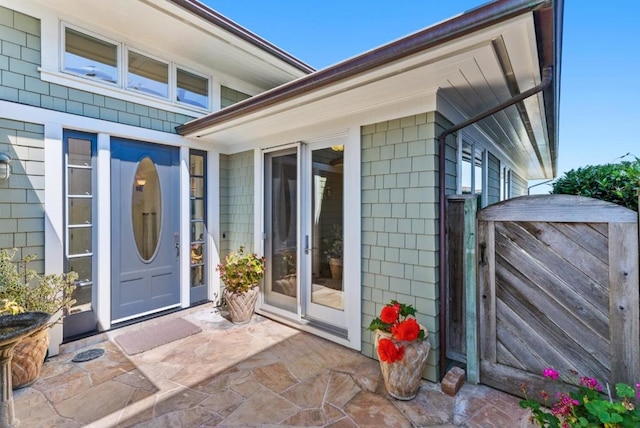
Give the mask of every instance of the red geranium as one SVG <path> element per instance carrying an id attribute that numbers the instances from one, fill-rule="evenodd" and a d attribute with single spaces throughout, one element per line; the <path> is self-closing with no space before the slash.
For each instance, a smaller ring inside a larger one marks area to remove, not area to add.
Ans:
<path id="1" fill-rule="evenodd" d="M 426 330 L 421 327 L 415 318 L 416 314 L 416 310 L 410 305 L 402 304 L 394 300 L 381 309 L 380 317 L 372 320 L 369 326 L 369 330 L 375 331 L 380 330 L 391 334 L 391 339 L 385 338 L 379 340 L 378 345 L 378 353 L 380 360 L 390 363 L 401 360 L 404 355 L 404 347 L 397 345 L 395 341 L 405 341 L 409 342 L 417 340 L 424 340 L 426 335 Z"/>
<path id="2" fill-rule="evenodd" d="M 381 360 L 390 363 L 401 360 L 404 355 L 404 346 L 398 347 L 392 340 L 385 338 L 381 338 L 378 343 L 378 354 Z"/>
<path id="3" fill-rule="evenodd" d="M 420 331 L 420 327 L 414 318 L 408 318 L 403 321 L 394 325 L 391 329 L 391 332 L 395 339 L 403 341 L 412 341 L 418 338 Z"/>
<path id="4" fill-rule="evenodd" d="M 387 324 L 392 324 L 397 323 L 400 312 L 400 305 L 396 303 L 397 304 L 391 305 L 386 305 L 381 311 L 380 320 Z"/>

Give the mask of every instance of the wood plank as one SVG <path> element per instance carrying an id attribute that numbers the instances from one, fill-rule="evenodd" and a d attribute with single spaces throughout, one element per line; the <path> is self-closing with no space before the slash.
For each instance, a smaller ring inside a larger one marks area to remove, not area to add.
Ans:
<path id="1" fill-rule="evenodd" d="M 606 241 L 604 251 L 594 253 L 586 249 L 574 240 L 568 238 L 563 232 L 566 228 L 566 223 L 524 222 L 520 222 L 519 225 L 543 244 L 562 258 L 582 272 L 598 284 L 608 284 L 608 252 Z"/>
<path id="2" fill-rule="evenodd" d="M 578 317 L 556 303 L 545 293 L 528 283 L 525 278 L 509 277 L 505 269 L 497 273 L 496 293 L 497 321 L 498 326 L 505 323 L 512 324 L 513 334 L 521 336 L 523 341 L 528 340 L 531 348 L 541 357 L 545 365 L 564 370 L 574 369 L 586 375 L 609 378 L 609 343 L 608 336 L 603 337 L 592 330 Z M 514 349 L 510 351 L 518 357 L 525 358 L 530 349 L 518 350 Z M 498 329 L 497 338 L 499 343 L 505 340 L 502 335 L 503 330 Z M 540 366 L 527 367 L 535 371 L 540 371 Z M 506 276 L 508 280 L 503 282 L 500 275 Z"/>
<path id="3" fill-rule="evenodd" d="M 480 359 L 496 363 L 496 347 L 495 292 L 495 274 L 494 270 L 495 266 L 493 257 L 495 236 L 494 235 L 494 223 L 484 221 L 478 223 L 478 252 L 480 260 L 478 266 L 479 308 Z"/>
<path id="4" fill-rule="evenodd" d="M 610 383 L 614 384 L 621 382 L 633 385 L 640 379 L 640 358 L 639 354 L 640 344 L 639 278 L 638 263 L 638 225 L 610 224 L 609 229 L 610 244 L 609 256 L 610 300 L 611 348 L 612 362 Z"/>
<path id="5" fill-rule="evenodd" d="M 608 264 L 608 224 L 594 223 L 553 223 L 547 222 L 548 226 L 555 228 L 569 240 L 574 242 L 588 252 L 592 254 L 601 255 L 603 263 Z M 603 225 L 607 229 L 605 234 L 600 233 L 599 226 Z"/>
<path id="6" fill-rule="evenodd" d="M 478 305 L 476 283 L 476 269 L 477 263 L 476 248 L 477 244 L 476 239 L 476 230 L 477 198 L 473 197 L 464 201 L 464 250 L 465 266 L 464 289 L 466 301 L 465 307 L 466 313 L 466 341 L 467 363 L 467 378 L 469 382 L 476 384 L 479 382 L 479 351 L 478 328 L 477 315 L 478 317 Z"/>
<path id="7" fill-rule="evenodd" d="M 625 222 L 630 223 L 637 221 L 637 214 L 633 211 L 615 204 L 595 199 L 571 195 L 531 195 L 510 199 L 487 207 L 479 212 L 479 220 L 504 221 L 537 221 L 560 222 L 609 223 Z"/>
<path id="8" fill-rule="evenodd" d="M 447 332 L 447 357 L 461 362 L 466 362 L 466 347 L 465 302 L 464 278 L 465 274 L 464 253 L 464 241 L 465 227 L 464 212 L 465 198 L 456 196 L 448 197 L 447 204 L 447 264 L 448 277 L 447 286 L 446 306 Z"/>
<path id="9" fill-rule="evenodd" d="M 506 262 L 517 267 L 529 277 L 536 284 L 544 285 L 548 293 L 552 293 L 556 300 L 573 311 L 581 314 L 588 323 L 596 323 L 596 327 L 603 329 L 607 322 L 609 302 L 606 288 L 607 284 L 597 284 L 590 278 L 553 252 L 530 235 L 516 224 L 508 222 L 496 222 L 496 249 Z"/>

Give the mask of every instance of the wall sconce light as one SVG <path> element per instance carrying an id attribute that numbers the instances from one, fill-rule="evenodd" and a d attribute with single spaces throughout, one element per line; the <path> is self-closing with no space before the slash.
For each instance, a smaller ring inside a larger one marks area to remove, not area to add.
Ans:
<path id="1" fill-rule="evenodd" d="M 11 174 L 11 158 L 8 154 L 4 153 L 0 153 L 0 180 L 8 180 Z"/>
<path id="2" fill-rule="evenodd" d="M 146 179 L 142 178 L 139 178 L 135 180 L 137 185 L 142 187 L 146 185 Z"/>

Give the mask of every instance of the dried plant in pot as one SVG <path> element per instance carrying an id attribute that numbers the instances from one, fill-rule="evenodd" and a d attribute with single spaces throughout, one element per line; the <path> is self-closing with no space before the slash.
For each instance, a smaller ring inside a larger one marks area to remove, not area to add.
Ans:
<path id="1" fill-rule="evenodd" d="M 16 258 L 18 250 L 1 249 L 0 254 L 0 298 L 4 303 L 6 313 L 18 307 L 27 312 L 43 312 L 51 315 L 49 321 L 40 329 L 22 339 L 14 349 L 11 368 L 13 388 L 15 389 L 30 385 L 37 380 L 45 358 L 49 342 L 49 328 L 62 320 L 74 303 L 73 294 L 75 287 L 74 283 L 77 278 L 76 273 L 41 275 L 28 267 L 29 262 L 34 260 L 36 256 L 26 256 L 21 259 Z"/>
<path id="2" fill-rule="evenodd" d="M 220 278 L 225 285 L 223 296 L 227 305 L 232 322 L 236 324 L 241 324 L 249 322 L 254 311 L 257 298 L 259 292 L 258 285 L 260 280 L 264 277 L 265 269 L 265 258 L 259 256 L 255 253 L 245 253 L 243 245 L 238 250 L 228 254 L 224 262 L 219 264 L 216 269 L 219 271 Z"/>

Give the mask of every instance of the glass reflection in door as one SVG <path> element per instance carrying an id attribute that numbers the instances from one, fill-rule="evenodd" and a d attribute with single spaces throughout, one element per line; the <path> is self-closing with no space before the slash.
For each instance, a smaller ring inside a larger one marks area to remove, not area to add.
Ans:
<path id="1" fill-rule="evenodd" d="M 311 217 L 312 254 L 311 303 L 329 308 L 340 310 L 344 309 L 343 293 L 344 289 L 342 276 L 343 266 L 343 176 L 344 153 L 342 145 L 311 150 Z M 330 318 L 325 321 L 332 321 L 335 315 L 325 314 Z M 306 312 L 313 314 L 313 307 L 309 307 Z"/>
<path id="2" fill-rule="evenodd" d="M 298 192 L 298 153 L 296 147 L 265 154 L 265 254 L 267 263 L 266 270 L 264 299 L 266 304 L 291 312 L 297 312 L 298 282 L 297 262 L 298 254 L 298 232 L 297 228 L 298 212 L 297 196 Z"/>

